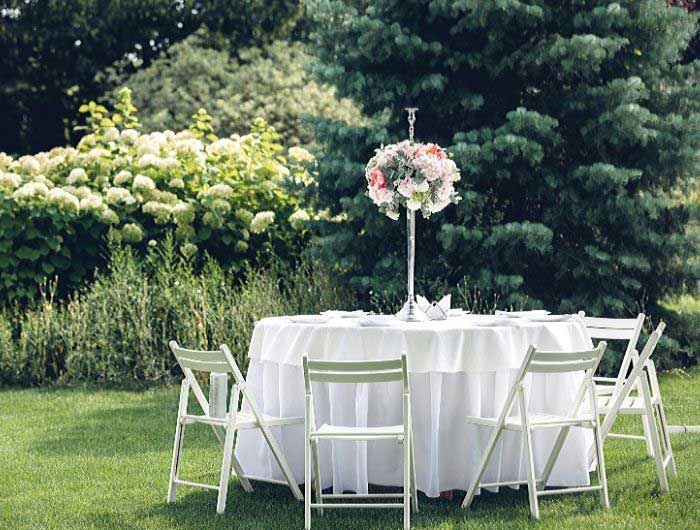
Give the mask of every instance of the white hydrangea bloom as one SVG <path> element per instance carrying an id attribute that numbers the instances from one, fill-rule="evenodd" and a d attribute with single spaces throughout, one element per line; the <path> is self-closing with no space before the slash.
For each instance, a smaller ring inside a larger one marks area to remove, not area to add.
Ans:
<path id="1" fill-rule="evenodd" d="M 310 216 L 305 210 L 301 209 L 296 211 L 289 216 L 289 221 L 291 225 L 294 229 L 298 230 L 304 227 L 307 222 L 310 221 Z"/>
<path id="2" fill-rule="evenodd" d="M 80 209 L 85 211 L 96 210 L 102 208 L 103 204 L 103 200 L 101 196 L 96 194 L 90 194 L 90 195 L 80 200 Z"/>
<path id="3" fill-rule="evenodd" d="M 0 152 L 0 168 L 8 168 L 13 161 L 13 158 L 6 153 L 4 152 Z"/>
<path id="4" fill-rule="evenodd" d="M 158 167 L 159 165 L 160 158 L 154 154 L 150 153 L 146 153 L 138 159 L 137 165 L 144 167 L 153 166 Z"/>
<path id="5" fill-rule="evenodd" d="M 41 165 L 39 161 L 34 156 L 26 155 L 18 159 L 20 166 L 25 172 L 33 174 L 34 173 L 38 173 L 41 169 Z"/>
<path id="6" fill-rule="evenodd" d="M 184 180 L 180 178 L 173 178 L 168 182 L 168 186 L 175 189 L 184 189 L 185 185 Z"/>
<path id="7" fill-rule="evenodd" d="M 66 183 L 72 185 L 81 182 L 87 181 L 87 174 L 84 168 L 79 167 L 71 170 L 66 180 Z"/>
<path id="8" fill-rule="evenodd" d="M 110 187 L 107 191 L 105 199 L 107 203 L 112 205 L 119 204 L 124 204 L 126 205 L 133 204 L 135 201 L 128 189 L 120 187 Z"/>
<path id="9" fill-rule="evenodd" d="M 127 183 L 131 181 L 133 177 L 132 173 L 127 170 L 121 170 L 114 176 L 113 182 L 116 186 L 120 186 Z"/>
<path id="10" fill-rule="evenodd" d="M 139 136 L 139 132 L 134 129 L 126 129 L 121 131 L 120 136 L 120 140 L 126 143 L 133 143 Z"/>
<path id="11" fill-rule="evenodd" d="M 180 202 L 176 205 L 175 205 L 172 211 L 173 218 L 177 224 L 190 224 L 194 221 L 195 217 L 195 212 L 194 208 L 190 203 L 184 202 Z"/>
<path id="12" fill-rule="evenodd" d="M 116 141 L 120 138 L 120 134 L 119 130 L 115 127 L 109 127 L 104 130 L 103 137 L 105 141 L 110 142 Z"/>
<path id="13" fill-rule="evenodd" d="M 146 191 L 155 190 L 156 186 L 153 180 L 149 177 L 145 176 L 141 174 L 139 174 L 134 177 L 132 186 L 135 191 Z"/>
<path id="14" fill-rule="evenodd" d="M 255 214 L 250 224 L 250 231 L 253 233 L 262 233 L 274 222 L 275 216 L 274 212 L 270 211 L 263 211 Z"/>
<path id="15" fill-rule="evenodd" d="M 211 187 L 204 191 L 204 196 L 212 198 L 226 199 L 230 197 L 234 190 L 228 185 L 223 183 L 219 183 Z"/>
<path id="16" fill-rule="evenodd" d="M 196 138 L 193 132 L 189 130 L 185 129 L 175 134 L 175 139 L 180 140 L 194 139 Z"/>
<path id="17" fill-rule="evenodd" d="M 290 158 L 295 161 L 300 162 L 310 162 L 316 159 L 308 150 L 303 148 L 294 146 L 294 147 L 289 148 L 288 153 Z"/>
<path id="18" fill-rule="evenodd" d="M 229 138 L 224 138 L 211 143 L 206 148 L 207 153 L 211 156 L 220 156 L 231 155 L 235 154 L 240 151 L 240 143 Z"/>
<path id="19" fill-rule="evenodd" d="M 152 215 L 158 224 L 165 224 L 169 220 L 173 207 L 167 204 L 155 201 L 147 201 L 142 207 L 142 211 L 147 214 Z"/>
<path id="20" fill-rule="evenodd" d="M 107 149 L 96 147 L 89 150 L 86 154 L 86 158 L 88 162 L 95 163 L 100 162 L 100 158 L 107 158 L 111 156 L 111 154 Z"/>
<path id="21" fill-rule="evenodd" d="M 17 189 L 13 193 L 13 198 L 17 199 L 30 198 L 38 196 L 45 196 L 49 190 L 45 183 L 39 182 L 29 182 Z"/>
<path id="22" fill-rule="evenodd" d="M 6 173 L 0 171 L 0 186 L 5 188 L 14 189 L 18 187 L 22 182 L 22 178 L 17 174 L 12 172 Z"/>
<path id="23" fill-rule="evenodd" d="M 80 202 L 77 197 L 66 191 L 58 187 L 55 187 L 48 192 L 47 197 L 48 202 L 57 205 L 60 209 L 77 212 L 80 208 Z"/>

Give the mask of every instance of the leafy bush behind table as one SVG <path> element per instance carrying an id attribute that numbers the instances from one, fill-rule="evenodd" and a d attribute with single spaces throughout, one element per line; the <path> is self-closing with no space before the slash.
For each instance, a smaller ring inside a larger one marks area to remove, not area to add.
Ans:
<path id="1" fill-rule="evenodd" d="M 128 89 L 123 89 L 113 111 L 94 103 L 83 105 L 80 110 L 87 115 L 88 131 L 76 148 L 66 147 L 16 159 L 0 152 L 0 301 L 27 301 L 37 296 L 37 286 L 47 278 L 59 277 L 59 288 L 64 294 L 81 285 L 103 261 L 106 239 L 142 247 L 156 244 L 170 230 L 174 231 L 181 254 L 190 256 L 204 251 L 236 271 L 265 250 L 287 258 L 295 253 L 310 215 L 299 204 L 305 189 L 313 180 L 313 156 L 303 148 L 291 147 L 286 152 L 278 142 L 280 136 L 261 119 L 254 120 L 250 134 L 218 139 L 212 132 L 211 117 L 200 108 L 188 129 L 141 134 Z"/>
<path id="2" fill-rule="evenodd" d="M 57 300 L 49 283 L 40 302 L 31 310 L 0 313 L 0 384 L 39 385 L 57 382 L 147 382 L 169 380 L 179 371 L 166 343 L 172 339 L 189 348 L 215 349 L 222 343 L 228 344 L 241 368 L 246 369 L 248 345 L 255 321 L 266 316 L 317 312 L 330 307 L 353 307 L 352 295 L 340 287 L 327 269 L 304 259 L 292 268 L 278 261 L 265 268 L 247 268 L 239 272 L 222 268 L 214 259 L 206 259 L 200 274 L 191 259 L 183 257 L 173 237 L 166 237 L 157 247 L 148 249 L 144 258 L 137 257 L 132 246 L 121 245 L 112 248 L 108 267 L 97 275 L 94 281 L 75 292 L 67 301 Z"/>

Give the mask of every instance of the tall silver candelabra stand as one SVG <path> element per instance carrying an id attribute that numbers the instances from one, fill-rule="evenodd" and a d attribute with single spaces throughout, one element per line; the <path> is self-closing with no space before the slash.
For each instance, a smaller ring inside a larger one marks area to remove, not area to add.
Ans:
<path id="1" fill-rule="evenodd" d="M 410 322 L 426 321 L 428 319 L 424 312 L 419 308 L 416 302 L 414 287 L 415 259 L 415 232 L 416 218 L 415 211 L 406 209 L 407 227 L 407 300 L 400 311 L 395 316 L 400 320 Z M 409 131 L 409 141 L 413 142 L 414 133 L 415 113 L 418 109 L 416 108 L 405 108 L 408 113 Z"/>

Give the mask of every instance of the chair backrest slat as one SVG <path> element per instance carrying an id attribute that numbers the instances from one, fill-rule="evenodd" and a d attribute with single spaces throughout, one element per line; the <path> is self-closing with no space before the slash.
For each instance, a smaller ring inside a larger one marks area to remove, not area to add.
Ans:
<path id="1" fill-rule="evenodd" d="M 408 375 L 405 353 L 399 359 L 378 360 L 333 361 L 325 360 L 312 360 L 304 353 L 303 360 L 306 393 L 311 394 L 311 382 L 336 383 L 373 383 L 403 381 L 404 385 L 404 392 L 408 392 Z"/>
<path id="2" fill-rule="evenodd" d="M 221 373 L 230 373 L 233 371 L 227 362 L 210 362 L 193 360 L 188 358 L 178 358 L 179 363 L 182 367 L 197 371 Z"/>
<path id="3" fill-rule="evenodd" d="M 326 370 L 336 372 L 351 371 L 349 372 L 360 371 L 391 370 L 401 370 L 402 366 L 401 358 L 396 359 L 384 360 L 348 361 L 308 360 L 308 366 L 309 370 L 314 371 Z"/>
<path id="4" fill-rule="evenodd" d="M 547 362 L 560 361 L 571 361 L 595 359 L 599 354 L 598 347 L 590 350 L 574 351 L 543 351 L 535 350 L 532 360 L 535 361 Z"/>
<path id="5" fill-rule="evenodd" d="M 313 382 L 340 383 L 370 383 L 399 381 L 403 381 L 403 372 L 399 370 L 373 371 L 342 372 L 330 371 L 313 371 L 309 370 L 309 379 Z"/>
<path id="6" fill-rule="evenodd" d="M 223 373 L 232 373 L 233 369 L 226 355 L 223 351 L 213 351 L 193 350 L 182 348 L 174 341 L 170 341 L 169 345 L 178 362 L 183 369 L 187 369 L 199 371 Z"/>
<path id="7" fill-rule="evenodd" d="M 564 361 L 543 362 L 539 361 L 532 361 L 527 369 L 527 373 L 561 373 L 587 370 L 591 369 L 596 362 L 596 359 L 590 359 L 586 360 Z"/>
<path id="8" fill-rule="evenodd" d="M 598 338 L 616 340 L 626 340 L 630 341 L 627 351 L 635 347 L 644 321 L 645 315 L 641 313 L 635 318 L 609 318 L 591 317 L 585 316 L 585 312 L 581 311 L 577 314 L 581 317 L 592 339 L 593 338 Z"/>

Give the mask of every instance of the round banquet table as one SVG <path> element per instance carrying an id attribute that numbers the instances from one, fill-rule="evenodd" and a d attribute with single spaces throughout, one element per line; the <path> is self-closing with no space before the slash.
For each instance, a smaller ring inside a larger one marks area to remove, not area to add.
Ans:
<path id="1" fill-rule="evenodd" d="M 248 387 L 262 413 L 283 417 L 304 416 L 303 353 L 314 359 L 339 360 L 370 360 L 395 358 L 406 351 L 408 363 L 416 457 L 417 488 L 429 496 L 438 496 L 442 490 L 467 490 L 490 435 L 492 428 L 465 423 L 465 416 L 495 417 L 499 414 L 529 345 L 545 350 L 592 349 L 591 338 L 579 318 L 556 322 L 537 322 L 518 319 L 495 319 L 491 316 L 469 315 L 438 321 L 411 323 L 396 321 L 385 327 L 362 327 L 356 319 L 338 318 L 326 323 L 294 323 L 287 317 L 265 318 L 256 323 L 249 350 Z M 335 493 L 346 491 L 367 493 L 368 484 L 402 486 L 402 447 L 391 441 L 321 441 L 319 445 L 320 471 L 323 489 L 332 486 Z M 314 406 L 317 427 L 324 423 L 361 426 L 402 424 L 401 382 L 368 384 L 313 384 Z M 525 381 L 528 411 L 567 414 L 583 374 L 568 374 L 529 374 Z M 586 454 L 593 441 L 591 431 L 574 427 L 570 432 L 547 485 L 560 486 L 590 485 Z M 525 460 L 520 432 L 506 431 L 488 466 L 484 482 L 525 480 Z M 247 475 L 283 480 L 283 476 L 258 430 L 240 431 L 235 452 Z M 304 482 L 303 424 L 271 428 L 298 483 Z M 533 440 L 537 477 L 541 473 L 559 429 L 535 430 Z M 510 414 L 518 415 L 517 405 Z"/>

